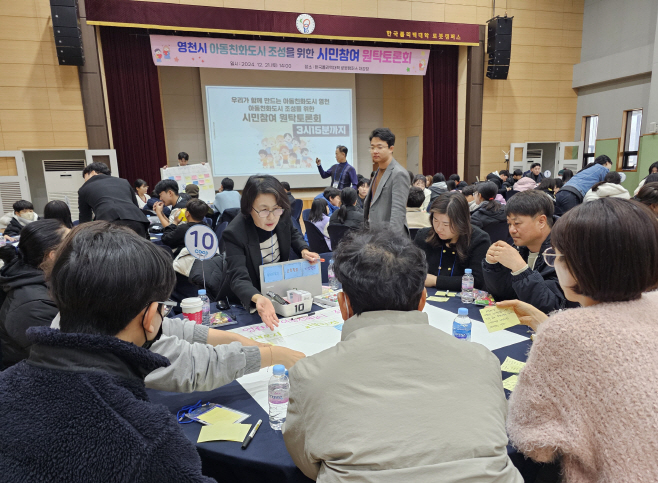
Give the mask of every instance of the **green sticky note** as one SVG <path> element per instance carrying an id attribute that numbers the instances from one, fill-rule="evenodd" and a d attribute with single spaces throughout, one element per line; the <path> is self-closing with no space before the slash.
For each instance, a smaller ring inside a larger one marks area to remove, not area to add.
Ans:
<path id="1" fill-rule="evenodd" d="M 431 296 L 426 299 L 430 301 L 441 302 L 446 302 L 450 299 L 447 297 L 443 297 Z"/>
<path id="2" fill-rule="evenodd" d="M 507 357 L 504 362 L 501 366 L 501 370 L 506 372 L 518 374 L 523 368 L 527 364 L 509 357 Z"/>
<path id="3" fill-rule="evenodd" d="M 518 376 L 517 375 L 513 375 L 504 380 L 503 381 L 503 387 L 511 392 L 512 391 L 514 390 L 516 385 L 517 385 L 518 380 Z"/>
<path id="4" fill-rule="evenodd" d="M 211 441 L 228 441 L 243 442 L 251 427 L 251 424 L 217 423 L 219 424 L 208 425 L 202 427 L 197 442 L 199 443 Z"/>
<path id="5" fill-rule="evenodd" d="M 490 333 L 502 330 L 520 324 L 520 321 L 513 309 L 501 309 L 495 306 L 493 306 L 481 310 L 480 313 L 487 328 Z"/>
<path id="6" fill-rule="evenodd" d="M 215 407 L 199 416 L 196 418 L 212 425 L 214 424 L 227 423 L 233 423 L 239 419 L 243 416 L 232 411 L 224 408 Z"/>

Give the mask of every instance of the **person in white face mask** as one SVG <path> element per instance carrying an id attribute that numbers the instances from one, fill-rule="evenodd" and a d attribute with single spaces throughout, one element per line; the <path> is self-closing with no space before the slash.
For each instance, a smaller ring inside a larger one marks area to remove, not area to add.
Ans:
<path id="1" fill-rule="evenodd" d="M 12 238 L 19 235 L 23 228 L 28 224 L 38 219 L 37 215 L 34 211 L 34 205 L 30 202 L 25 200 L 21 200 L 14 203 L 13 206 L 14 214 L 4 232 L 5 238 Z"/>

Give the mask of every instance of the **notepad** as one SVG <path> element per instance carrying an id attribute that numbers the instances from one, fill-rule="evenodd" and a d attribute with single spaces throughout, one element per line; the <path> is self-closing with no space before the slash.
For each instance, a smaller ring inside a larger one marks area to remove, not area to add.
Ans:
<path id="1" fill-rule="evenodd" d="M 223 423 L 233 423 L 243 417 L 243 415 L 227 409 L 223 408 L 216 407 L 196 417 L 198 419 L 211 425 Z"/>
<path id="2" fill-rule="evenodd" d="M 444 297 L 430 296 L 431 297 L 427 297 L 428 302 L 429 301 L 442 302 L 446 302 L 450 299 L 448 297 Z"/>
<path id="3" fill-rule="evenodd" d="M 503 309 L 493 306 L 481 310 L 480 313 L 483 320 L 489 332 L 489 333 L 499 331 L 520 324 L 520 321 L 513 309 Z"/>
<path id="4" fill-rule="evenodd" d="M 437 291 L 434 296 L 439 297 L 453 297 L 457 296 L 457 292 L 443 291 L 437 290 Z"/>
<path id="5" fill-rule="evenodd" d="M 228 441 L 243 442 L 251 427 L 251 424 L 237 424 L 222 422 L 224 423 L 214 424 L 202 427 L 197 442 L 199 443 L 211 441 Z"/>
<path id="6" fill-rule="evenodd" d="M 503 381 L 503 387 L 511 392 L 514 390 L 516 385 L 517 385 L 518 380 L 518 376 L 517 375 L 513 375 L 504 380 Z"/>
<path id="7" fill-rule="evenodd" d="M 519 374 L 520 370 L 526 365 L 526 363 L 513 359 L 508 356 L 505 360 L 501 366 L 501 370 L 506 372 Z"/>

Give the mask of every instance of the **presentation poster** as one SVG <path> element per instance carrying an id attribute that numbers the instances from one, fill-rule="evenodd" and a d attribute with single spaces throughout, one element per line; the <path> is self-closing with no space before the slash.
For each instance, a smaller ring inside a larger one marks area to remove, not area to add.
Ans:
<path id="1" fill-rule="evenodd" d="M 278 88 L 220 86 L 206 86 L 206 96 L 210 145 L 213 170 L 219 176 L 247 176 L 259 173 L 276 174 L 317 174 L 316 158 L 322 159 L 326 168 L 335 162 L 335 150 L 337 145 L 345 145 L 352 153 L 352 89 Z"/>
<path id="2" fill-rule="evenodd" d="M 185 193 L 185 187 L 189 184 L 193 184 L 199 186 L 199 199 L 207 203 L 214 203 L 215 195 L 214 183 L 210 167 L 206 164 L 192 164 L 187 166 L 169 167 L 161 170 L 161 178 L 174 180 L 178 183 L 179 189 L 179 193 Z"/>

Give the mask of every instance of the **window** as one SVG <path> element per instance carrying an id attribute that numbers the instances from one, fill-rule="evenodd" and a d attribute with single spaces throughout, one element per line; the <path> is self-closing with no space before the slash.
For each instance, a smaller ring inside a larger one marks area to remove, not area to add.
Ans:
<path id="1" fill-rule="evenodd" d="M 638 155 L 642 116 L 642 109 L 625 111 L 622 126 L 622 134 L 623 150 L 620 150 L 621 169 L 634 171 L 637 170 Z"/>
<path id="2" fill-rule="evenodd" d="M 595 155 L 595 148 L 597 135 L 598 121 L 598 115 L 583 116 L 583 132 L 581 138 L 584 142 L 583 163 L 583 167 L 592 162 Z"/>

